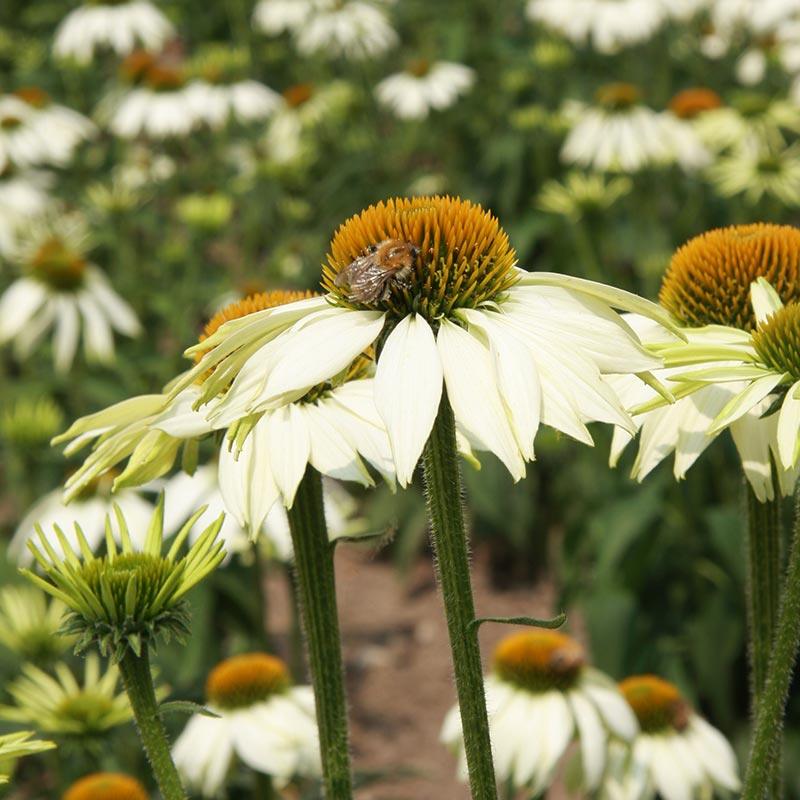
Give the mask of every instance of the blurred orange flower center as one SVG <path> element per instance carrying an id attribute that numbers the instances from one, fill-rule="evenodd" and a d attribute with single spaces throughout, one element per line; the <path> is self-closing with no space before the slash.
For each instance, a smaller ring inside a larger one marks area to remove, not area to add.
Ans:
<path id="1" fill-rule="evenodd" d="M 275 694 L 285 691 L 290 684 L 289 673 L 283 661 L 266 653 L 252 653 L 232 657 L 218 664 L 209 675 L 206 685 L 206 695 L 210 704 L 223 709 L 232 709 L 246 707 L 265 700 Z"/>
<path id="2" fill-rule="evenodd" d="M 499 644 L 494 654 L 493 669 L 500 678 L 533 692 L 542 692 L 552 690 L 567 690 L 575 684 L 586 662 L 584 649 L 576 640 L 560 632 L 544 629 L 536 629 L 507 637 Z"/>
<path id="3" fill-rule="evenodd" d="M 619 684 L 620 690 L 635 713 L 643 732 L 648 733 L 664 730 L 668 728 L 681 731 L 687 727 L 691 711 L 689 706 L 674 685 L 654 675 L 631 676 Z"/>

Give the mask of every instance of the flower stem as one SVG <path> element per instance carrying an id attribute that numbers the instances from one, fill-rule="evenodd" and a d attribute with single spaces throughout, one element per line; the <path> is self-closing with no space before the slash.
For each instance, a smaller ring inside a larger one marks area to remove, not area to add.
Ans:
<path id="1" fill-rule="evenodd" d="M 138 657 L 128 648 L 119 665 L 124 684 L 134 715 L 140 738 L 143 745 L 161 794 L 164 800 L 186 800 L 187 796 L 183 788 L 179 775 L 171 757 L 170 749 L 165 730 L 159 716 L 150 667 L 147 645 L 143 643 L 140 656 Z"/>
<path id="2" fill-rule="evenodd" d="M 448 627 L 472 797 L 476 800 L 496 800 L 497 794 L 492 757 L 477 629 L 472 625 L 475 615 L 471 584 L 468 547 L 463 516 L 461 482 L 456 445 L 454 416 L 444 391 L 433 428 L 423 454 L 425 485 L 438 580 L 441 587 Z"/>
<path id="3" fill-rule="evenodd" d="M 757 499 L 751 487 L 747 483 L 748 513 L 748 556 L 747 607 L 749 635 L 751 712 L 755 720 L 764 687 L 778 614 L 781 578 L 781 497 L 762 503 Z"/>
<path id="4" fill-rule="evenodd" d="M 796 495 L 793 537 L 773 646 L 766 679 L 758 709 L 743 793 L 743 800 L 762 800 L 766 797 L 781 797 L 780 793 L 774 793 L 781 754 L 783 720 L 788 693 L 800 643 L 800 490 Z"/>
<path id="5" fill-rule="evenodd" d="M 315 697 L 326 800 L 349 800 L 352 796 L 352 783 L 349 752 L 347 714 L 341 646 L 337 612 L 333 552 L 328 540 L 324 511 L 321 479 L 319 473 L 309 465 L 300 483 L 293 506 L 288 512 L 294 550 L 295 573 L 308 653 L 308 658 Z"/>

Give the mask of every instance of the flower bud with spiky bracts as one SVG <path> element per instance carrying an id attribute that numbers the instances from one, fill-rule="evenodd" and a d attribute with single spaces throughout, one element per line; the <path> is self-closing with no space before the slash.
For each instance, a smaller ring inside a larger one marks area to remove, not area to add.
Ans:
<path id="1" fill-rule="evenodd" d="M 182 558 L 177 555 L 194 524 L 206 508 L 199 509 L 179 531 L 166 555 L 162 555 L 164 499 L 162 494 L 145 536 L 142 550 L 135 550 L 125 519 L 117 506 L 115 510 L 121 534 L 121 550 L 116 546 L 109 519 L 106 524 L 106 554 L 98 557 L 93 554 L 79 526 L 75 526 L 80 552 L 75 552 L 60 529 L 56 526 L 55 533 L 65 555 L 60 557 L 40 529 L 38 545 L 30 541 L 29 546 L 45 577 L 41 577 L 28 570 L 21 570 L 33 582 L 69 606 L 62 632 L 79 636 L 75 652 L 82 652 L 93 643 L 115 662 L 120 661 L 129 649 L 138 656 L 143 646 L 174 637 L 182 641 L 189 633 L 189 611 L 184 595 L 224 559 L 223 543 L 216 539 L 223 521 L 223 514 L 200 535 Z"/>

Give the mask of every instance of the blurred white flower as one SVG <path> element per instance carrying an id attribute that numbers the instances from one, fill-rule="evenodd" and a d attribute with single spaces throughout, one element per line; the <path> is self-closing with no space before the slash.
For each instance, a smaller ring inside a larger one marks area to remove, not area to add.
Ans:
<path id="1" fill-rule="evenodd" d="M 651 800 L 657 796 L 667 800 L 681 800 L 718 795 L 727 796 L 740 790 L 737 762 L 733 749 L 722 734 L 691 709 L 675 686 L 653 675 L 630 677 L 620 684 L 620 689 L 636 713 L 640 728 L 630 748 L 619 744 L 612 745 L 607 773 L 604 778 L 599 797 L 603 800 Z"/>
<path id="2" fill-rule="evenodd" d="M 83 323 L 84 350 L 88 361 L 110 362 L 114 356 L 113 330 L 127 336 L 137 336 L 141 330 L 138 320 L 132 309 L 114 290 L 103 273 L 85 258 L 89 248 L 88 231 L 84 219 L 76 213 L 33 222 L 21 231 L 9 256 L 24 274 L 8 287 L 0 298 L 0 343 L 12 341 L 18 358 L 27 358 L 50 328 L 54 328 L 53 355 L 56 370 L 66 371 L 73 361 L 81 335 L 81 319 Z"/>
<path id="3" fill-rule="evenodd" d="M 680 118 L 669 110 L 661 113 L 661 122 L 663 135 L 668 145 L 672 159 L 686 172 L 693 172 L 708 166 L 712 160 L 712 154 L 702 141 L 692 121 Z"/>
<path id="4" fill-rule="evenodd" d="M 398 38 L 388 19 L 385 10 L 374 3 L 360 0 L 261 0 L 254 11 L 254 24 L 265 33 L 273 35 L 286 31 L 290 32 L 299 51 L 305 55 L 322 54 L 332 58 L 340 57 L 353 60 L 372 58 L 380 55 L 396 45 Z"/>
<path id="5" fill-rule="evenodd" d="M 757 34 L 771 33 L 779 28 L 787 19 L 800 10 L 800 0 L 710 0 L 710 15 L 713 28 L 725 34 L 729 34 L 737 28 L 743 28 Z"/>
<path id="6" fill-rule="evenodd" d="M 557 31 L 576 44 L 589 44 L 601 53 L 614 53 L 623 47 L 647 41 L 661 27 L 667 16 L 666 5 L 656 0 L 528 0 L 527 13 L 531 20 L 542 23 Z"/>
<path id="7" fill-rule="evenodd" d="M 40 165 L 66 166 L 72 158 L 77 147 L 95 134 L 95 126 L 91 121 L 77 112 L 52 102 L 47 94 L 36 88 L 28 88 L 0 98 L 0 170 L 5 169 L 8 163 L 21 168 Z"/>
<path id="8" fill-rule="evenodd" d="M 674 156 L 674 131 L 670 132 L 670 123 L 663 115 L 640 103 L 638 90 L 630 84 L 606 84 L 597 91 L 597 105 L 592 106 L 576 101 L 567 102 L 563 110 L 565 118 L 572 126 L 559 155 L 562 161 L 602 171 L 635 172 L 643 168 L 670 163 Z"/>
<path id="9" fill-rule="evenodd" d="M 53 184 L 53 175 L 47 172 L 34 170 L 17 171 L 10 169 L 5 172 L 0 172 L 0 256 L 7 258 L 15 249 L 16 237 L 20 229 L 48 211 L 52 204 L 52 196 L 50 190 Z"/>
<path id="10" fill-rule="evenodd" d="M 196 80 L 189 83 L 185 90 L 187 101 L 192 108 L 193 114 L 214 129 L 220 129 L 231 119 L 244 123 L 265 119 L 281 105 L 281 96 L 265 85 L 254 80 L 242 80 L 227 84 L 209 83 L 203 80 Z"/>
<path id="11" fill-rule="evenodd" d="M 612 680 L 599 671 L 587 666 L 583 648 L 571 637 L 556 631 L 536 629 L 506 637 L 495 651 L 492 672 L 485 678 L 486 698 L 495 768 L 498 779 L 516 790 L 526 789 L 526 796 L 541 796 L 553 780 L 557 766 L 573 742 L 579 743 L 585 786 L 590 792 L 598 788 L 608 757 L 609 746 L 615 739 L 627 742 L 636 736 L 638 728 L 634 714 Z M 460 714 L 457 706 L 448 711 L 440 737 L 459 757 L 459 776 L 466 780 L 467 773 Z"/>
<path id="12" fill-rule="evenodd" d="M 217 796 L 234 761 L 238 759 L 251 769 L 270 775 L 276 788 L 282 788 L 295 777 L 315 777 L 320 774 L 319 745 L 313 692 L 310 686 L 291 686 L 287 668 L 278 658 L 262 653 L 251 653 L 232 657 L 218 664 L 211 672 L 206 683 L 207 707 L 218 716 L 193 715 L 173 746 L 173 756 L 176 766 L 190 789 L 208 797 Z"/>
<path id="13" fill-rule="evenodd" d="M 25 544 L 36 537 L 36 525 L 40 526 L 50 544 L 59 555 L 63 555 L 63 551 L 53 529 L 57 524 L 74 550 L 79 547 L 74 528 L 75 524 L 79 525 L 93 550 L 97 548 L 104 539 L 106 519 L 109 518 L 115 536 L 119 542 L 118 526 L 113 506 L 118 505 L 128 524 L 135 544 L 142 545 L 154 509 L 151 503 L 143 499 L 137 491 L 126 489 L 110 495 L 111 478 L 97 480 L 95 485 L 67 505 L 63 501 L 61 488 L 51 491 L 39 500 L 28 510 L 16 529 L 9 547 L 9 555 L 21 565 L 31 564 L 34 558 Z"/>
<path id="14" fill-rule="evenodd" d="M 427 116 L 431 110 L 441 110 L 452 106 L 459 96 L 467 92 L 472 86 L 475 80 L 475 72 L 468 67 L 458 63 L 441 61 L 433 62 L 419 60 L 411 63 L 405 71 L 391 75 L 380 82 L 375 89 L 375 94 L 381 103 L 392 110 L 399 117 L 407 119 L 421 119 Z"/>
<path id="15" fill-rule="evenodd" d="M 133 0 L 132 2 L 88 3 L 69 12 L 59 25 L 55 35 L 53 50 L 56 57 L 72 59 L 83 64 L 89 63 L 99 49 L 108 48 L 120 56 L 125 56 L 140 46 L 149 50 L 159 50 L 168 39 L 176 34 L 173 26 L 160 10 L 147 0 Z"/>

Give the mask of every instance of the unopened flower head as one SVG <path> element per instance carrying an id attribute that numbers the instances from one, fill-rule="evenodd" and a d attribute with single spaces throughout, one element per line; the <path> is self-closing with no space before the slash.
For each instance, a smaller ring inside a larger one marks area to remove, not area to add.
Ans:
<path id="1" fill-rule="evenodd" d="M 206 509 L 200 509 L 179 531 L 166 555 L 162 554 L 163 532 L 163 495 L 150 522 L 142 550 L 134 550 L 129 531 L 120 511 L 115 508 L 122 541 L 121 551 L 117 549 L 108 519 L 106 526 L 106 554 L 95 557 L 78 525 L 75 530 L 80 552 L 75 552 L 60 529 L 55 530 L 64 556 L 59 556 L 40 529 L 38 546 L 32 542 L 28 544 L 45 576 L 41 577 L 25 569 L 23 573 L 43 589 L 66 604 L 70 610 L 63 628 L 66 633 L 78 635 L 77 652 L 96 642 L 102 654 L 119 661 L 130 648 L 138 656 L 143 647 L 159 638 L 184 638 L 189 631 L 188 608 L 183 596 L 218 565 L 224 557 L 223 544 L 216 539 L 223 520 L 222 515 L 197 539 L 182 558 L 178 558 L 179 551 L 196 519 Z"/>
<path id="2" fill-rule="evenodd" d="M 23 665 L 21 676 L 9 684 L 8 690 L 15 704 L 0 707 L 0 718 L 18 723 L 36 725 L 37 729 L 52 735 L 77 736 L 98 736 L 111 729 L 129 722 L 133 716 L 128 699 L 124 692 L 117 692 L 119 669 L 112 665 L 102 669 L 99 657 L 91 652 L 84 661 L 84 678 L 82 686 L 65 662 L 58 662 L 54 667 L 55 676 L 30 664 Z"/>
<path id="3" fill-rule="evenodd" d="M 596 790 L 605 767 L 610 739 L 630 741 L 638 731 L 634 716 L 611 680 L 588 665 L 584 649 L 576 640 L 558 631 L 533 629 L 504 638 L 495 651 L 491 673 L 485 679 L 493 750 L 498 778 L 518 789 L 526 786 L 533 796 L 541 794 L 551 783 L 557 766 L 572 742 L 578 742 L 587 789 Z M 440 738 L 458 752 L 460 773 L 466 774 L 459 709 L 455 708 L 448 713 Z"/>
<path id="4" fill-rule="evenodd" d="M 642 675 L 626 679 L 620 685 L 620 689 L 636 715 L 641 730 L 629 747 L 612 745 L 608 768 L 603 780 L 600 797 L 605 798 L 623 797 L 640 800 L 658 795 L 669 800 L 691 797 L 711 797 L 718 793 L 726 796 L 739 790 L 740 784 L 735 754 L 723 735 L 692 710 L 675 685 L 653 675 Z"/>
<path id="5" fill-rule="evenodd" d="M 104 772 L 97 772 L 82 777 L 71 785 L 63 796 L 63 800 L 149 800 L 150 795 L 139 781 L 128 775 L 120 773 Z"/>
<path id="6" fill-rule="evenodd" d="M 34 733 L 30 731 L 23 731 L 0 736 L 0 763 L 2 767 L 0 771 L 0 784 L 7 783 L 10 777 L 6 770 L 20 758 L 53 749 L 56 745 L 52 742 L 34 739 Z"/>
<path id="7" fill-rule="evenodd" d="M 62 619 L 67 608 L 60 600 L 53 598 L 48 600 L 46 595 L 34 587 L 26 586 L 8 586 L 0 590 L 0 643 L 21 658 L 34 663 L 47 663 L 58 657 L 74 643 L 74 639 L 60 634 Z"/>
<path id="8" fill-rule="evenodd" d="M 313 694 L 308 686 L 292 686 L 286 665 L 279 659 L 265 653 L 249 653 L 232 657 L 218 664 L 209 674 L 206 685 L 207 706 L 217 717 L 194 715 L 174 745 L 173 758 L 187 784 L 207 797 L 216 796 L 235 757 L 251 768 L 271 776 L 276 786 L 281 787 L 295 777 L 311 777 L 319 775 L 320 769 Z"/>
<path id="9" fill-rule="evenodd" d="M 64 417 L 62 410 L 50 397 L 40 397 L 38 398 L 23 398 L 4 408 L 0 417 L 0 430 L 4 439 L 17 448 L 26 448 L 46 443 L 63 427 Z"/>
<path id="10" fill-rule="evenodd" d="M 622 198 L 629 194 L 633 186 L 631 179 L 626 176 L 608 178 L 598 174 L 586 174 L 579 172 L 569 172 L 562 183 L 553 179 L 544 184 L 537 198 L 539 209 L 561 215 L 575 221 L 592 212 L 605 211 Z"/>

